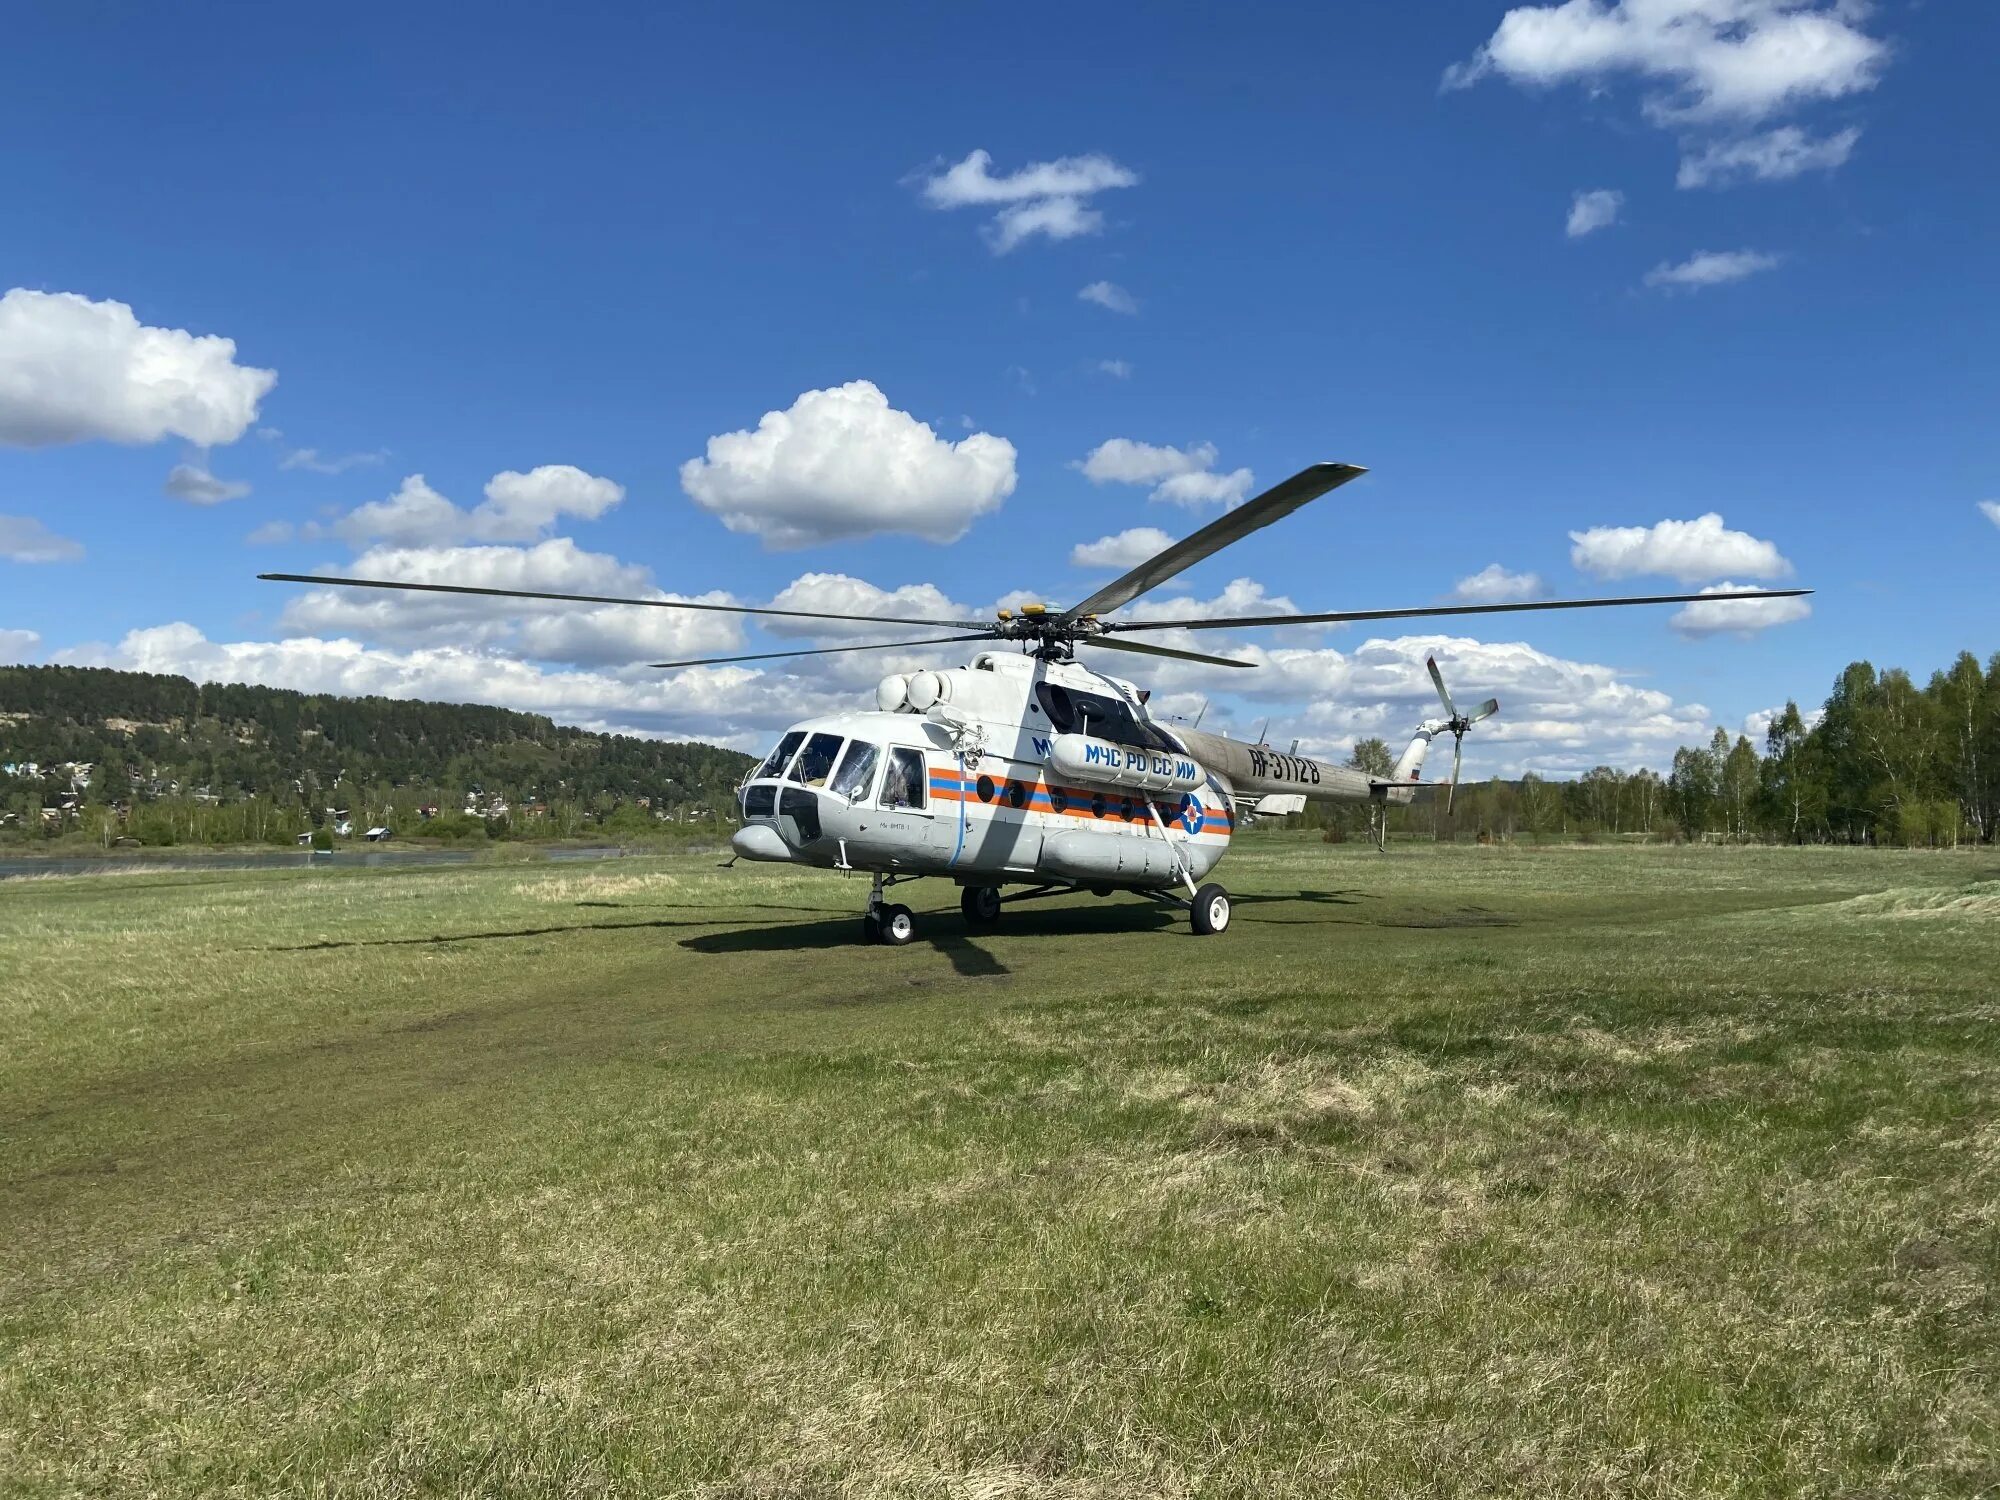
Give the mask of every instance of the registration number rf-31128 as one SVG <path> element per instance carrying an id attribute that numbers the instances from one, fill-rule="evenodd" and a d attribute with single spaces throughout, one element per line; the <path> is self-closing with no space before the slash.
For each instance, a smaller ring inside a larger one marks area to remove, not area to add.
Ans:
<path id="1" fill-rule="evenodd" d="M 1321 781 L 1321 768 L 1317 762 L 1307 758 L 1283 754 L 1261 747 L 1248 748 L 1252 775 L 1259 779 L 1307 785 L 1319 785 Z"/>

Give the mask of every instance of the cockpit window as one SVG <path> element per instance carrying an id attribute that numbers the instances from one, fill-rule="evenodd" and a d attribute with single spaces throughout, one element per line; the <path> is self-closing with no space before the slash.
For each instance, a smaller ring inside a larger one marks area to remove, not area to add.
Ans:
<path id="1" fill-rule="evenodd" d="M 778 777 L 806 737 L 802 731 L 793 731 L 786 734 L 758 769 L 753 779 Z"/>
<path id="2" fill-rule="evenodd" d="M 1076 690 L 1042 680 L 1035 687 L 1036 698 L 1057 733 L 1082 733 L 1119 743 L 1136 745 L 1151 749 L 1170 750 L 1175 748 L 1154 726 L 1139 719 L 1124 701 L 1107 695 Z"/>
<path id="3" fill-rule="evenodd" d="M 891 750 L 879 800 L 882 806 L 921 809 L 926 805 L 926 774 L 924 758 L 921 750 L 899 747 Z"/>
<path id="4" fill-rule="evenodd" d="M 850 742 L 831 783 L 832 790 L 852 800 L 859 800 L 867 795 L 873 780 L 880 752 L 877 746 L 856 740 Z"/>
<path id="5" fill-rule="evenodd" d="M 832 771 L 843 741 L 840 735 L 822 733 L 811 736 L 786 778 L 809 787 L 820 787 L 825 785 Z"/>

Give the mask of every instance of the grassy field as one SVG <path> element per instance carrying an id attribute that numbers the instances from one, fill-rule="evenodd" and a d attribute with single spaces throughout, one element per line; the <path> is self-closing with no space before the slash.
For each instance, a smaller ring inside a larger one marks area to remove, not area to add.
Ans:
<path id="1" fill-rule="evenodd" d="M 2000 858 L 1830 851 L 1364 849 L 1269 839 L 1230 858 L 1237 921 L 1217 940 L 1130 898 L 1035 903 L 968 939 L 948 887 L 912 886 L 928 925 L 904 951 L 857 943 L 863 884 L 672 856 L 583 868 L 104 875 L 0 884 L 0 1493 L 12 1495 L 1828 1495 L 1982 1494 L 2000 1484 Z"/>

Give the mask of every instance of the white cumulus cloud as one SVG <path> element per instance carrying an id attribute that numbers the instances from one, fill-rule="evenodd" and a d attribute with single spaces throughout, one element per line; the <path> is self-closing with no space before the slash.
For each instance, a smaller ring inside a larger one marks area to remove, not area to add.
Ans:
<path id="1" fill-rule="evenodd" d="M 769 608 L 848 615 L 873 615 L 946 622 L 931 634 L 948 634 L 950 623 L 992 619 L 993 611 L 955 602 L 932 583 L 908 584 L 889 591 L 865 580 L 839 573 L 809 572 L 792 581 L 769 602 Z M 848 622 L 774 619 L 759 620 L 760 628 L 770 635 L 810 639 L 827 645 L 882 637 L 886 632 L 916 639 L 926 634 L 926 627 L 885 623 L 879 626 Z"/>
<path id="2" fill-rule="evenodd" d="M 1618 219 L 1624 200 L 1622 192 L 1610 189 L 1587 190 L 1574 193 L 1565 231 L 1568 238 L 1579 238 L 1614 224 Z"/>
<path id="3" fill-rule="evenodd" d="M 978 432 L 952 443 L 906 412 L 893 408 L 875 384 L 861 379 L 839 387 L 803 392 L 788 410 L 766 412 L 755 431 L 741 430 L 710 437 L 705 457 L 687 460 L 680 469 L 681 484 L 691 499 L 735 531 L 757 535 L 772 548 L 793 548 L 836 539 L 894 532 L 946 543 L 961 538 L 979 516 L 999 507 L 1016 486 L 1015 448 L 1003 438 Z"/>
<path id="4" fill-rule="evenodd" d="M 1690 584 L 1734 574 L 1763 579 L 1789 576 L 1793 567 L 1773 543 L 1727 527 L 1721 514 L 1710 512 L 1690 521 L 1664 520 L 1651 527 L 1599 527 L 1570 532 L 1572 561 L 1577 568 L 1605 579 L 1650 574 L 1664 575 Z"/>
<path id="5" fill-rule="evenodd" d="M 1978 502 L 1978 508 L 1983 515 L 1997 526 L 2000 526 L 2000 500 L 1989 500 Z"/>
<path id="6" fill-rule="evenodd" d="M 25 663 L 39 656 L 41 637 L 38 632 L 23 629 L 0 629 L 0 663 Z"/>
<path id="7" fill-rule="evenodd" d="M 1680 263 L 1660 263 L 1646 273 L 1644 281 L 1648 287 L 1699 289 L 1741 280 L 1758 273 L 1775 268 L 1781 262 L 1778 255 L 1747 249 L 1727 252 L 1700 251 Z"/>
<path id="8" fill-rule="evenodd" d="M 1173 694 L 1227 695 L 1203 727 L 1215 727 L 1225 715 L 1247 731 L 1270 713 L 1270 741 L 1281 745 L 1298 736 L 1306 752 L 1340 758 L 1360 735 L 1380 734 L 1399 752 L 1418 723 L 1441 712 L 1423 662 L 1435 654 L 1456 701 L 1466 705 L 1492 694 L 1502 710 L 1467 736 L 1465 774 L 1470 780 L 1529 771 L 1565 778 L 1599 764 L 1664 767 L 1680 744 L 1707 739 L 1709 711 L 1699 703 L 1679 704 L 1665 691 L 1633 684 L 1619 668 L 1555 656 L 1522 641 L 1483 641 L 1440 633 L 1370 639 L 1347 651 L 1256 643 L 1224 646 L 1211 631 L 1146 637 L 1151 640 L 1229 655 L 1256 664 L 1255 672 L 1167 661 L 1121 672 L 1144 677 L 1160 701 Z M 1449 774 L 1448 747 L 1426 765 L 1425 781 L 1439 781 Z M 1247 709 L 1230 715 L 1228 698 L 1239 698 Z"/>
<path id="9" fill-rule="evenodd" d="M 1002 177 L 993 175 L 991 154 L 979 148 L 954 165 L 925 179 L 922 194 L 931 207 L 947 210 L 964 207 L 992 208 L 997 211 L 983 232 L 995 254 L 1008 252 L 1036 234 L 1058 240 L 1101 232 L 1105 219 L 1089 202 L 1099 192 L 1136 185 L 1139 176 L 1102 153 L 1032 163 Z"/>
<path id="10" fill-rule="evenodd" d="M 1530 572 L 1512 572 L 1495 562 L 1476 573 L 1457 580 L 1453 596 L 1462 601 L 1477 603 L 1499 603 L 1533 599 L 1543 591 L 1543 582 L 1537 574 Z"/>
<path id="11" fill-rule="evenodd" d="M 1079 567 L 1128 570 L 1171 545 L 1174 540 L 1166 531 L 1151 527 L 1136 527 L 1076 545 L 1071 551 L 1070 562 Z"/>
<path id="12" fill-rule="evenodd" d="M 1131 376 L 1133 368 L 1129 362 L 1121 359 L 1105 359 L 1098 361 L 1096 367 L 1099 372 L 1120 380 L 1127 379 Z"/>
<path id="13" fill-rule="evenodd" d="M 85 555 L 81 543 L 54 533 L 38 519 L 26 516 L 0 515 L 0 557 L 12 562 L 28 564 L 73 561 Z"/>
<path id="14" fill-rule="evenodd" d="M 1138 304 L 1132 295 L 1124 288 L 1107 280 L 1098 280 L 1087 285 L 1078 292 L 1078 298 L 1114 312 L 1127 315 L 1137 315 Z"/>
<path id="15" fill-rule="evenodd" d="M 1464 87 L 1494 73 L 1524 87 L 1548 87 L 1572 82 L 1597 87 L 1620 75 L 1635 75 L 1657 86 L 1646 100 L 1646 112 L 1657 122 L 1753 120 L 1807 101 L 1838 98 L 1873 88 L 1888 57 L 1888 45 L 1862 30 L 1868 7 L 1851 0 L 1570 0 L 1558 4 L 1524 5 L 1506 11 L 1493 35 L 1469 60 L 1446 71 L 1446 88 Z"/>
<path id="16" fill-rule="evenodd" d="M 1215 470 L 1219 451 L 1210 443 L 1191 444 L 1184 449 L 1114 437 L 1100 444 L 1076 465 L 1093 484 L 1116 483 L 1152 486 L 1151 499 L 1189 506 L 1217 503 L 1236 505 L 1247 497 L 1255 478 L 1248 467 L 1225 472 Z"/>
<path id="17" fill-rule="evenodd" d="M 1763 133 L 1711 142 L 1701 149 L 1684 155 L 1677 170 L 1676 185 L 1684 189 L 1719 187 L 1747 181 L 1778 181 L 1792 179 L 1808 171 L 1833 171 L 1847 162 L 1862 132 L 1855 127 L 1818 139 L 1796 126 L 1783 126 Z"/>
<path id="18" fill-rule="evenodd" d="M 1725 634 L 1748 637 L 1774 626 L 1804 619 L 1811 615 L 1810 602 L 1800 597 L 1767 599 L 1702 601 L 1685 605 L 1670 618 L 1669 625 L 1681 635 L 1697 638 Z M 1725 581 L 1701 590 L 1705 594 L 1733 592 L 1750 586 Z"/>
<path id="19" fill-rule="evenodd" d="M 326 475 L 338 475 L 353 468 L 381 464 L 389 456 L 386 449 L 329 456 L 323 456 L 317 448 L 304 447 L 290 451 L 279 463 L 280 470 L 299 470 Z"/>
<path id="20" fill-rule="evenodd" d="M 486 598 L 452 594 L 323 588 L 290 597 L 279 619 L 286 633 L 318 637 L 351 636 L 388 645 L 417 646 L 447 641 L 466 648 L 507 649 L 538 660 L 617 665 L 690 656 L 727 654 L 743 643 L 741 617 L 724 613 Z M 347 570 L 356 576 L 412 582 L 637 598 L 686 599 L 722 604 L 735 602 L 728 593 L 672 594 L 656 588 L 649 570 L 579 548 L 570 538 L 553 538 L 531 546 L 380 547 L 360 554 Z"/>
<path id="21" fill-rule="evenodd" d="M 173 435 L 204 448 L 237 441 L 255 420 L 259 403 L 277 381 L 275 371 L 238 365 L 232 339 L 140 324 L 132 308 L 121 302 L 15 288 L 0 298 L 0 443 L 33 448 L 92 439 L 142 445 Z"/>
<path id="22" fill-rule="evenodd" d="M 462 508 L 431 487 L 422 474 L 408 476 L 390 497 L 358 507 L 331 522 L 309 524 L 302 532 L 307 537 L 334 535 L 358 545 L 375 540 L 414 546 L 440 546 L 469 541 L 503 542 L 530 541 L 542 537 L 563 516 L 595 520 L 621 501 L 625 492 L 619 484 L 569 465 L 544 465 L 526 473 L 504 470 L 485 485 L 485 501 L 471 509 Z"/>
<path id="23" fill-rule="evenodd" d="M 495 650 L 436 644 L 403 650 L 369 646 L 355 640 L 300 637 L 279 641 L 212 641 L 191 624 L 179 622 L 130 632 L 114 645 L 86 645 L 55 653 L 64 662 L 188 676 L 197 681 L 263 685 L 312 692 L 488 704 L 534 712 L 589 730 L 696 739 L 748 749 L 761 747 L 775 729 L 805 717 L 852 705 L 852 694 L 829 693 L 813 682 L 735 667 L 694 669 L 673 673 L 552 668 Z"/>
<path id="24" fill-rule="evenodd" d="M 164 492 L 171 497 L 199 505 L 210 505 L 244 497 L 251 493 L 251 486 L 246 482 L 225 480 L 217 477 L 202 463 L 181 463 L 171 469 L 164 483 Z"/>
<path id="25" fill-rule="evenodd" d="M 1781 704 L 1769 708 L 1753 711 L 1743 719 L 1741 730 L 1762 752 L 1770 726 L 1784 714 L 1785 705 Z M 1824 716 L 1823 709 L 1808 710 L 1801 708 L 1801 720 L 1808 730 L 1815 728 Z"/>

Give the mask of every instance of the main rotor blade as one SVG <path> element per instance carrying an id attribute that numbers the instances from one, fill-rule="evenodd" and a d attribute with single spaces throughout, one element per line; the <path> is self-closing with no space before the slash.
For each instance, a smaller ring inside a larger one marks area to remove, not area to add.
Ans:
<path id="1" fill-rule="evenodd" d="M 1408 608 L 1226 618 L 1205 618 L 1163 621 L 1106 622 L 1105 630 L 1123 632 L 1174 629 L 1226 629 L 1321 624 L 1391 619 L 1455 616 L 1547 610 L 1799 597 L 1814 593 L 1812 589 L 1749 591 L 1467 605 L 1443 605 Z"/>
<path id="2" fill-rule="evenodd" d="M 1253 668 L 1255 663 L 1160 646 L 1142 642 L 1113 639 L 1100 636 L 1081 637 L 1077 645 L 1135 652 L 1210 665 L 1244 668 Z"/>
<path id="3" fill-rule="evenodd" d="M 259 580 L 346 587 L 594 604 L 637 606 L 817 620 L 914 625 L 956 629 L 982 629 L 987 622 L 876 615 L 863 615 L 730 605 L 691 601 L 634 598 L 548 592 L 501 588 L 279 573 L 257 574 Z"/>
<path id="4" fill-rule="evenodd" d="M 810 648 L 670 662 L 650 663 L 651 668 L 674 669 L 785 658 L 875 650 L 888 650 L 927 645 L 989 640 L 994 638 L 989 634 L 955 636 L 912 641 L 880 642 L 824 648 Z"/>
<path id="5" fill-rule="evenodd" d="M 1457 714 L 1439 669 L 1433 657 L 1427 657 L 1426 665 L 1433 684 L 1446 712 L 1447 717 L 1455 719 Z"/>
<path id="6" fill-rule="evenodd" d="M 1072 620 L 1089 615 L 1107 613 L 1126 604 L 1226 546 L 1278 520 L 1312 500 L 1366 472 L 1363 467 L 1338 463 L 1321 463 L 1309 467 L 1156 554 L 1064 613 L 1063 619 Z"/>

